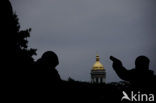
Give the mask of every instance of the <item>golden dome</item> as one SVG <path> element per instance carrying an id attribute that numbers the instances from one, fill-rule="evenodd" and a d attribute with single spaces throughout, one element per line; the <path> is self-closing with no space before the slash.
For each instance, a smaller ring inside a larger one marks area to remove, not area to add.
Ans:
<path id="1" fill-rule="evenodd" d="M 100 59 L 98 55 L 96 57 L 96 61 L 93 66 L 92 70 L 104 70 L 104 66 L 100 63 Z"/>

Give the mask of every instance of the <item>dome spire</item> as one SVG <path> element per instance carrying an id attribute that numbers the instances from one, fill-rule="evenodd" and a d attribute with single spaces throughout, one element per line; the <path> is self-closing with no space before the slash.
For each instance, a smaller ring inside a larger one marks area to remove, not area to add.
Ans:
<path id="1" fill-rule="evenodd" d="M 93 70 L 103 70 L 104 68 L 105 67 L 101 64 L 99 55 L 97 53 L 96 55 L 96 61 L 93 66 Z"/>
<path id="2" fill-rule="evenodd" d="M 96 52 L 96 61 L 100 61 L 100 58 L 98 54 Z"/>

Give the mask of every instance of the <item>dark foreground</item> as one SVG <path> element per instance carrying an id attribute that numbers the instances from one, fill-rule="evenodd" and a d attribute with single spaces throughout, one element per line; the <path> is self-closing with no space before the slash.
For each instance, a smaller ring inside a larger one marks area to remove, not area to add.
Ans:
<path id="1" fill-rule="evenodd" d="M 156 102 L 152 101 L 152 98 L 150 94 L 155 94 L 156 93 L 154 87 L 146 88 L 137 88 L 132 87 L 129 83 L 124 82 L 105 84 L 92 84 L 83 82 L 71 81 L 62 81 L 62 83 L 56 85 L 44 82 L 35 84 L 36 83 L 29 84 L 25 83 L 21 84 L 16 87 L 15 91 L 17 95 L 14 99 L 17 101 L 22 102 L 26 102 L 24 101 L 31 102 L 50 102 L 54 103 L 63 102 L 69 103 L 68 102 L 76 103 L 75 102 L 81 103 L 86 102 L 100 103 L 98 102 L 105 103 L 150 103 L 154 103 Z M 123 98 L 123 91 L 125 91 L 129 97 L 131 96 L 131 92 L 133 92 L 135 97 L 132 101 L 124 99 L 121 101 L 122 96 Z M 146 94 L 148 95 L 142 98 L 141 99 L 141 94 Z"/>

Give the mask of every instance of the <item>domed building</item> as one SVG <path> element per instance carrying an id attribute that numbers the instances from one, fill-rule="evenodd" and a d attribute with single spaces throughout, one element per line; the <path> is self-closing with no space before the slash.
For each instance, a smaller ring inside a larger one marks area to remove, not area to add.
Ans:
<path id="1" fill-rule="evenodd" d="M 96 61 L 93 66 L 91 72 L 91 82 L 94 83 L 105 83 L 106 77 L 106 73 L 103 65 L 101 64 L 99 55 L 96 55 Z"/>

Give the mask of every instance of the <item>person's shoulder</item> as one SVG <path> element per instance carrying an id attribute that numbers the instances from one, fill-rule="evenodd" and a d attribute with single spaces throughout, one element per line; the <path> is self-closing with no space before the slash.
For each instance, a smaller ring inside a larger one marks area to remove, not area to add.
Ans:
<path id="1" fill-rule="evenodd" d="M 137 75 L 139 72 L 134 68 L 130 69 L 132 70 L 128 70 L 129 74 L 133 75 Z"/>

